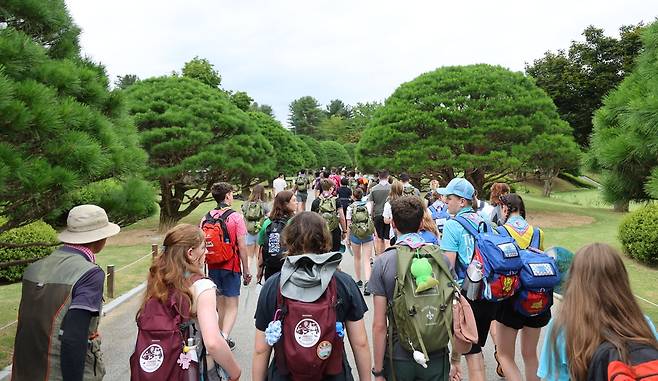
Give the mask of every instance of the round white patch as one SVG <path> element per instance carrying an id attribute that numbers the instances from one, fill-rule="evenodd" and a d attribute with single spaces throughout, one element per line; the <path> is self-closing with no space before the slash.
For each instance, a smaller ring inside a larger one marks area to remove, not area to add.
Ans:
<path id="1" fill-rule="evenodd" d="M 159 369 L 164 361 L 164 354 L 163 350 L 161 346 L 157 344 L 152 344 L 145 349 L 140 355 L 140 366 L 142 370 L 148 373 L 152 373 Z"/>
<path id="2" fill-rule="evenodd" d="M 312 319 L 307 318 L 302 320 L 295 326 L 295 339 L 300 346 L 307 348 L 309 348 L 317 344 L 321 336 L 321 330 L 319 325 L 316 321 Z"/>

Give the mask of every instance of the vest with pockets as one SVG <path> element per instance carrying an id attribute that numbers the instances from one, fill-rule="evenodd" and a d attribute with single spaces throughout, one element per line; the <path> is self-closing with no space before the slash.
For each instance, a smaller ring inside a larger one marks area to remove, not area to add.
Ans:
<path id="1" fill-rule="evenodd" d="M 70 307 L 73 287 L 84 274 L 99 265 L 90 262 L 80 255 L 61 247 L 47 257 L 32 264 L 24 271 L 22 293 L 15 341 L 12 374 L 12 381 L 29 381 L 62 380 L 61 365 L 61 324 Z M 89 328 L 89 343 L 85 360 L 84 380 L 101 380 L 106 373 L 100 349 L 100 337 L 97 333 L 101 310 L 97 316 L 92 316 Z"/>

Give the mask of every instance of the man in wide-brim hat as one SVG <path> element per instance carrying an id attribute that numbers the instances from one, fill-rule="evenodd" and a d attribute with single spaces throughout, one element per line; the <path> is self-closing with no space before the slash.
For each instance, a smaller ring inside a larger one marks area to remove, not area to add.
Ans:
<path id="1" fill-rule="evenodd" d="M 56 380 L 73 381 L 101 380 L 105 373 L 100 346 L 100 337 L 97 332 L 103 298 L 104 272 L 95 262 L 96 255 L 104 248 L 107 238 L 120 232 L 120 226 L 109 222 L 106 212 L 96 205 L 79 205 L 70 210 L 67 221 L 67 228 L 57 236 L 64 244 L 47 257 L 28 266 L 24 273 L 13 359 L 12 381 Z"/>

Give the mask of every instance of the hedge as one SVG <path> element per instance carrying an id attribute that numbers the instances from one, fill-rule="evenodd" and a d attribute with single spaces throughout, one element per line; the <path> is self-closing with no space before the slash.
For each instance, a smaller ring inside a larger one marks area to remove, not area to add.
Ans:
<path id="1" fill-rule="evenodd" d="M 37 221 L 22 227 L 10 230 L 0 234 L 0 242 L 6 243 L 23 244 L 38 242 L 58 243 L 56 231 L 49 225 L 42 221 Z M 15 248 L 0 247 L 0 263 L 10 261 L 45 257 L 53 251 L 53 247 L 37 247 Z M 0 281 L 5 282 L 16 282 L 21 280 L 24 271 L 27 265 L 18 265 L 4 268 L 0 268 Z"/>
<path id="2" fill-rule="evenodd" d="M 622 221 L 619 228 L 619 239 L 621 242 L 625 253 L 631 257 L 637 260 L 650 265 L 654 265 L 658 264 L 658 205 L 648 205 L 640 209 L 627 215 Z"/>

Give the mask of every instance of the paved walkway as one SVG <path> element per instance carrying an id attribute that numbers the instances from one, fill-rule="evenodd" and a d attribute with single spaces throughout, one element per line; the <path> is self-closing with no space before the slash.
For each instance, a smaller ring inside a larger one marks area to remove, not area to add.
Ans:
<path id="1" fill-rule="evenodd" d="M 136 332 L 135 315 L 141 303 L 141 297 L 136 297 L 120 306 L 102 319 L 100 329 L 103 339 L 103 349 L 107 371 L 106 381 L 123 381 L 129 379 L 129 358 L 133 351 L 136 338 Z M 231 335 L 237 343 L 235 354 L 243 370 L 243 380 L 250 380 L 251 359 L 254 340 L 254 323 L 253 318 L 261 285 L 242 286 L 238 320 Z M 499 380 L 495 372 L 495 362 L 493 358 L 493 346 L 490 342 L 485 349 L 487 380 Z M 344 272 L 354 275 L 354 269 L 352 257 L 346 253 L 341 266 Z M 370 331 L 372 311 L 371 311 L 366 314 L 365 320 L 369 338 L 371 339 Z M 372 298 L 366 298 L 368 306 L 372 310 Z M 350 363 L 354 364 L 350 347 L 346 345 L 351 359 Z M 462 361 L 462 371 L 466 377 L 465 361 Z M 517 363 L 522 364 L 521 356 L 517 354 Z M 308 202 L 309 207 L 312 200 L 310 198 Z"/>

